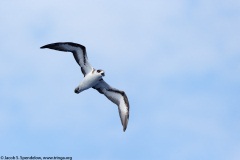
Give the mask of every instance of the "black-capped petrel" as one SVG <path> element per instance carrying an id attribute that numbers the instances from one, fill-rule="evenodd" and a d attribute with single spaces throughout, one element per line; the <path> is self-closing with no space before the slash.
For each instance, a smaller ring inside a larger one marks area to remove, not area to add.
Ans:
<path id="1" fill-rule="evenodd" d="M 126 130 L 129 118 L 129 102 L 125 92 L 114 88 L 109 85 L 103 80 L 103 76 L 105 76 L 105 72 L 103 70 L 99 69 L 97 70 L 92 67 L 88 60 L 85 46 L 78 44 L 70 42 L 61 42 L 57 43 L 54 43 L 42 46 L 41 49 L 46 48 L 57 50 L 59 51 L 72 52 L 74 57 L 76 61 L 79 65 L 84 76 L 83 80 L 80 83 L 75 89 L 74 92 L 78 94 L 79 93 L 90 88 L 92 88 L 96 89 L 99 93 L 104 94 L 107 98 L 118 106 L 118 109 L 121 121 L 123 127 L 123 131 L 125 131 Z"/>

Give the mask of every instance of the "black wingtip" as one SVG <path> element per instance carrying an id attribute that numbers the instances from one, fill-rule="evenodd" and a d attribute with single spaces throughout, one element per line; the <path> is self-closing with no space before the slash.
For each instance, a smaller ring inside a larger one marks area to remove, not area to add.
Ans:
<path id="1" fill-rule="evenodd" d="M 43 45 L 45 46 L 41 46 L 40 49 L 44 49 L 47 48 L 47 45 Z"/>
<path id="2" fill-rule="evenodd" d="M 70 50 L 67 50 L 62 47 L 61 48 L 61 44 L 65 44 L 63 43 L 51 43 L 53 44 L 48 44 L 41 47 L 39 48 L 41 49 L 45 49 L 46 48 L 55 50 L 68 52 Z"/>
<path id="3" fill-rule="evenodd" d="M 123 127 L 123 132 L 125 132 L 127 128 L 128 127 Z"/>
<path id="4" fill-rule="evenodd" d="M 69 45 L 74 47 L 78 47 L 82 49 L 84 53 L 85 52 L 86 54 L 86 49 L 84 45 L 83 47 L 83 45 L 71 42 L 56 42 L 58 43 L 53 43 L 45 45 L 41 47 L 40 48 L 40 49 L 49 48 L 49 49 L 53 49 L 61 51 L 67 51 L 60 46 L 64 44 L 66 45 Z"/>
<path id="5" fill-rule="evenodd" d="M 58 43 L 54 43 L 43 45 L 45 46 L 40 47 L 40 49 L 45 49 L 46 48 L 53 49 L 57 50 L 61 48 L 60 45 L 62 44 L 66 44 L 62 42 L 56 42 Z M 62 52 L 62 49 L 61 50 Z"/>

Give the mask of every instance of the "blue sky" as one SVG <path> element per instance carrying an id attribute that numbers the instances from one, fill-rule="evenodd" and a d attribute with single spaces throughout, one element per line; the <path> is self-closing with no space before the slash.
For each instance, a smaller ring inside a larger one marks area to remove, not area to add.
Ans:
<path id="1" fill-rule="evenodd" d="M 28 0 L 20 1 L 0 1 L 0 33 L 1 39 L 0 56 L 0 143 L 0 154 L 5 156 L 70 156 L 74 159 L 137 159 L 188 160 L 240 160 L 240 154 L 240 54 L 240 2 L 236 0 L 225 1 L 221 0 L 215 1 L 202 0 L 138 1 L 124 2 L 114 1 L 82 1 L 72 0 L 32 1 Z M 130 118 L 128 128 L 124 134 L 118 115 L 117 107 L 103 96 L 91 89 L 76 95 L 73 91 L 83 77 L 71 54 L 49 50 L 40 50 L 39 47 L 47 43 L 70 41 L 86 45 L 90 63 L 96 68 L 104 69 L 106 73 L 105 79 L 109 84 L 126 92 L 130 102 Z"/>

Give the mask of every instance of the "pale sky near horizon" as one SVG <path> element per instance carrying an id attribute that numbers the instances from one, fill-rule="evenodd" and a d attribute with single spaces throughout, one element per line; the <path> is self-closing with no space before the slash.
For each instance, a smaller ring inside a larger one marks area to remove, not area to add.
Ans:
<path id="1" fill-rule="evenodd" d="M 27 0 L 19 1 L 0 1 L 0 53 L 0 152 L 0 156 L 69 156 L 76 160 L 83 159 L 114 159 L 128 159 L 195 160 L 240 160 L 240 154 L 240 9 L 240 1 L 234 0 L 225 1 L 191 0 L 175 0 L 165 1 L 161 0 L 121 2 L 117 1 L 91 1 L 63 0 L 39 1 Z M 76 42 L 86 46 L 89 60 L 94 67 L 105 70 L 106 74 L 105 79 L 111 86 L 125 91 L 129 99 L 130 105 L 130 117 L 127 130 L 123 133 L 117 107 L 105 97 L 93 89 L 85 91 L 78 95 L 74 93 L 74 89 L 83 78 L 82 74 L 72 55 L 68 53 L 39 48 L 45 44 L 66 41 Z"/>

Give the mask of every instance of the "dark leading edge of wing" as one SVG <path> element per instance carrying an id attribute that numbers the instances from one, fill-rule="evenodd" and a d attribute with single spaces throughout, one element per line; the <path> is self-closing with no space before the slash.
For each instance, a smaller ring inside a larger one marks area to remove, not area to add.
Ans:
<path id="1" fill-rule="evenodd" d="M 80 65 L 82 73 L 84 74 L 84 77 L 87 73 L 91 72 L 92 68 L 89 62 L 88 63 L 88 59 L 85 46 L 83 46 L 83 45 L 71 42 L 57 42 L 59 43 L 54 43 L 45 45 L 39 48 L 43 49 L 46 48 L 57 50 L 60 51 L 68 52 L 72 52 L 75 59 L 78 64 Z"/>

